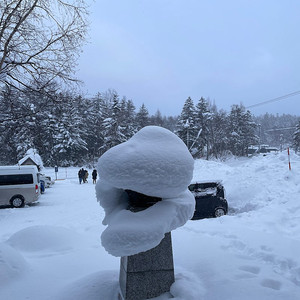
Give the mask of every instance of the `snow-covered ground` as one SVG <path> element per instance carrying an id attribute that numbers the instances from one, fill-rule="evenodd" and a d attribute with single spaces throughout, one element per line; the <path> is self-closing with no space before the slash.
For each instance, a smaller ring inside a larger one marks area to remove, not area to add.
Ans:
<path id="1" fill-rule="evenodd" d="M 292 153 L 291 158 L 292 171 L 288 170 L 288 158 L 286 152 L 250 158 L 231 159 L 224 162 L 199 160 L 195 161 L 194 179 L 221 179 L 226 189 L 226 195 L 230 209 L 229 215 L 216 219 L 207 219 L 187 222 L 184 226 L 172 231 L 172 238 L 176 280 L 171 289 L 174 299 L 189 300 L 248 300 L 296 300 L 300 298 L 300 157 Z M 20 209 L 0 208 L 0 300 L 116 300 L 118 289 L 119 259 L 108 254 L 101 245 L 100 236 L 105 227 L 101 223 L 105 213 L 96 201 L 95 186 L 90 182 L 79 185 L 76 168 L 59 168 L 58 181 L 41 196 L 38 204 Z M 45 173 L 55 179 L 54 169 L 46 169 Z M 156 298 L 161 300 L 171 298 L 169 293 Z"/>

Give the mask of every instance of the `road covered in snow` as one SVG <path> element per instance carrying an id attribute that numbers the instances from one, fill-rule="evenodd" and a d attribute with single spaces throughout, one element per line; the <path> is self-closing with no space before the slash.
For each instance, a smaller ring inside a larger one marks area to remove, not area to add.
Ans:
<path id="1" fill-rule="evenodd" d="M 251 300 L 255 299 L 272 300 L 299 300 L 300 287 L 300 157 L 291 152 L 291 171 L 289 170 L 287 152 L 263 156 L 215 161 L 195 160 L 194 180 L 219 179 L 223 181 L 229 206 L 229 215 L 216 219 L 207 219 L 187 222 L 184 226 L 172 231 L 172 237 L 176 280 L 171 289 L 173 299 L 190 300 Z M 40 197 L 39 203 L 20 209 L 0 208 L 0 299 L 11 300 L 48 300 L 52 299 L 65 300 L 115 300 L 118 292 L 119 259 L 107 253 L 101 245 L 100 236 L 105 227 L 101 224 L 105 213 L 96 201 L 95 188 L 90 179 L 88 183 L 79 185 L 76 168 L 59 168 L 58 179 L 55 184 Z M 54 169 L 46 169 L 45 173 L 55 179 Z M 155 299 L 163 300 L 171 298 L 170 294 L 165 294 Z"/>

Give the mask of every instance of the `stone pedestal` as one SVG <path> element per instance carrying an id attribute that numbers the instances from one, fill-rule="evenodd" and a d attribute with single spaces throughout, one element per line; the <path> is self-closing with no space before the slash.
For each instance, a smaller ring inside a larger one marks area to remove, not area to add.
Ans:
<path id="1" fill-rule="evenodd" d="M 174 275 L 173 255 L 172 250 L 171 233 L 167 233 L 164 238 L 158 246 L 145 252 L 142 252 L 135 255 L 123 257 L 121 258 L 120 271 L 120 276 L 119 280 L 120 284 L 120 289 L 119 300 L 138 300 L 154 298 L 166 292 L 170 291 L 170 287 L 175 280 Z"/>

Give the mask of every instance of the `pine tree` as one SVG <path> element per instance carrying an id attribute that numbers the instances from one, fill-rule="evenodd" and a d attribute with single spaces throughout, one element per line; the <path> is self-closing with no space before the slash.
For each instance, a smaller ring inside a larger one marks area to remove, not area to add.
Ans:
<path id="1" fill-rule="evenodd" d="M 126 137 L 127 141 L 130 138 L 137 132 L 136 117 L 135 107 L 132 101 L 133 100 L 129 100 L 127 101 L 126 102 L 126 107 L 124 113 L 124 126 L 125 128 L 124 133 Z"/>
<path id="2" fill-rule="evenodd" d="M 161 113 L 158 109 L 155 114 L 155 115 L 150 117 L 151 121 L 150 121 L 152 125 L 163 127 L 164 127 L 164 121 Z"/>
<path id="3" fill-rule="evenodd" d="M 96 161 L 103 153 L 102 149 L 104 144 L 104 129 L 103 122 L 107 115 L 107 109 L 106 104 L 102 97 L 102 96 L 99 92 L 94 98 L 90 99 L 89 103 L 87 106 L 88 116 L 86 117 L 87 123 L 84 119 L 83 121 L 85 125 L 85 142 L 86 140 L 88 150 L 86 159 L 91 162 L 95 166 Z"/>
<path id="4" fill-rule="evenodd" d="M 228 132 L 229 150 L 235 155 L 241 156 L 242 154 L 243 142 L 241 129 L 243 120 L 242 115 L 243 117 L 243 110 L 244 108 L 240 105 L 232 105 L 231 110 L 229 116 Z"/>
<path id="5" fill-rule="evenodd" d="M 18 102 L 19 96 L 18 92 L 10 88 L 6 87 L 2 92 L 0 96 L 0 143 L 1 148 L 0 155 L 0 161 L 4 164 L 15 164 L 17 161 L 17 152 L 15 142 L 14 135 L 21 128 L 22 110 L 20 110 L 20 103 Z"/>
<path id="6" fill-rule="evenodd" d="M 59 163 L 55 158 L 53 148 L 55 144 L 55 140 L 54 142 L 56 132 L 58 132 L 58 126 L 59 122 L 57 117 L 53 112 L 53 108 L 51 109 L 47 117 L 43 121 L 43 125 L 45 129 L 43 134 L 47 137 L 44 141 L 44 147 L 48 150 L 43 153 L 44 154 L 41 153 L 42 158 L 45 165 L 50 166 L 59 165 Z"/>
<path id="7" fill-rule="evenodd" d="M 212 154 L 217 158 L 221 157 L 222 156 L 226 153 L 228 143 L 227 132 L 226 130 L 228 126 L 228 117 L 226 112 L 222 110 L 218 112 L 216 111 L 212 116 L 212 120 L 211 125 L 212 123 L 211 138 L 211 146 Z"/>
<path id="8" fill-rule="evenodd" d="M 172 132 L 176 132 L 177 125 L 179 118 L 178 116 L 172 117 L 174 116 L 167 116 L 169 117 L 164 117 L 163 120 L 163 127 L 170 130 Z"/>
<path id="9" fill-rule="evenodd" d="M 193 153 L 193 149 L 190 149 L 197 136 L 198 131 L 195 122 L 196 117 L 196 113 L 193 101 L 189 96 L 188 98 L 185 102 L 180 116 L 177 123 L 176 128 L 176 133 L 183 141 L 187 146 L 189 150 Z"/>
<path id="10" fill-rule="evenodd" d="M 253 117 L 250 111 L 248 109 L 243 115 L 243 124 L 242 128 L 243 144 L 243 151 L 242 155 L 248 155 L 248 150 L 249 146 L 257 144 L 258 140 L 258 136 L 255 133 L 257 125 L 256 124 L 253 119 Z"/>
<path id="11" fill-rule="evenodd" d="M 293 145 L 295 149 L 295 150 L 297 153 L 300 149 L 300 121 L 299 119 L 297 126 L 296 124 L 296 129 L 294 133 L 293 140 Z"/>
<path id="12" fill-rule="evenodd" d="M 56 117 L 58 123 L 53 134 L 53 141 L 54 143 L 51 154 L 55 161 L 57 165 L 66 166 L 83 164 L 82 163 L 87 150 L 86 143 L 82 136 L 82 125 L 85 120 L 82 117 L 78 112 L 78 99 L 75 98 L 68 94 L 64 95 L 59 95 L 60 105 L 59 110 L 56 110 L 57 114 Z"/>
<path id="13" fill-rule="evenodd" d="M 45 113 L 43 109 L 43 105 L 45 102 L 45 100 L 41 94 L 32 92 L 28 90 L 24 90 L 22 94 L 19 95 L 18 101 L 20 101 L 19 107 L 22 111 L 23 116 L 17 119 L 18 125 L 18 129 L 11 138 L 12 138 L 16 147 L 17 155 L 17 160 L 21 159 L 30 148 L 43 148 L 43 130 L 42 121 L 45 117 Z"/>
<path id="14" fill-rule="evenodd" d="M 104 144 L 102 148 L 105 151 L 125 141 L 126 141 L 126 137 L 124 133 L 125 128 L 122 126 L 121 121 L 122 117 L 121 116 L 121 108 L 117 93 L 115 94 L 112 101 L 111 113 L 109 117 L 103 120 L 104 132 L 105 132 L 104 137 Z"/>
<path id="15" fill-rule="evenodd" d="M 209 104 L 202 96 L 196 106 L 196 114 L 195 121 L 198 132 L 194 145 L 195 145 L 198 151 L 198 153 L 203 153 L 204 148 L 206 148 L 206 155 L 207 159 L 208 159 L 210 148 L 210 142 L 211 128 L 210 130 L 211 124 L 212 114 L 209 108 Z"/>
<path id="16" fill-rule="evenodd" d="M 28 89 L 25 93 L 26 100 L 24 99 L 21 101 L 27 104 L 30 109 L 30 113 L 28 112 L 26 118 L 30 118 L 31 120 L 28 125 L 29 125 L 27 130 L 32 138 L 32 145 L 34 149 L 38 149 L 39 155 L 43 155 L 48 152 L 49 147 L 48 149 L 45 145 L 46 140 L 47 142 L 48 136 L 45 136 L 45 130 L 48 125 L 45 121 L 48 115 L 47 111 L 49 103 L 48 99 L 49 100 L 47 96 L 43 94 L 35 92 L 35 93 Z"/>
<path id="17" fill-rule="evenodd" d="M 243 156 L 247 155 L 248 146 L 257 142 L 257 136 L 255 135 L 255 131 L 256 125 L 250 112 L 249 111 L 245 111 L 245 107 L 242 105 L 233 105 L 230 112 L 229 116 L 228 137 L 229 145 L 229 149 L 234 155 Z"/>
<path id="18" fill-rule="evenodd" d="M 143 103 L 136 115 L 136 122 L 137 130 L 139 130 L 144 127 L 148 125 L 149 125 L 149 113 L 145 105 Z"/>

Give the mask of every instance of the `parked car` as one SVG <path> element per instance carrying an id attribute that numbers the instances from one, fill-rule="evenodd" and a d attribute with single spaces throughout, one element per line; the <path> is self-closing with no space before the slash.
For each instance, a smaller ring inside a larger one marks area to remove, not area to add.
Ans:
<path id="1" fill-rule="evenodd" d="M 0 166 L 0 205 L 6 206 L 9 205 L 12 207 L 23 207 L 26 203 L 30 203 L 38 200 L 40 193 L 40 184 L 38 174 L 38 170 L 36 166 L 31 166 Z"/>
<path id="2" fill-rule="evenodd" d="M 52 177 L 48 176 L 44 176 L 46 177 L 47 184 L 48 182 L 49 187 L 55 183 L 55 181 L 50 178 Z"/>
<path id="3" fill-rule="evenodd" d="M 223 185 L 221 181 L 198 181 L 196 182 L 192 182 L 189 186 L 189 190 L 193 193 L 196 202 L 195 207 L 195 211 L 192 220 L 207 218 L 219 217 L 228 214 L 228 204 L 225 198 L 225 190 Z"/>
<path id="4" fill-rule="evenodd" d="M 38 176 L 39 174 L 40 182 L 41 180 L 44 184 L 44 188 L 48 188 L 55 183 L 53 182 L 55 181 L 52 181 L 50 176 L 46 176 L 45 174 L 39 173 Z"/>

